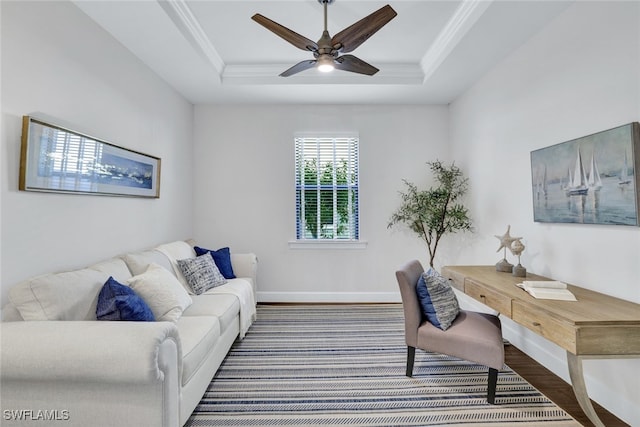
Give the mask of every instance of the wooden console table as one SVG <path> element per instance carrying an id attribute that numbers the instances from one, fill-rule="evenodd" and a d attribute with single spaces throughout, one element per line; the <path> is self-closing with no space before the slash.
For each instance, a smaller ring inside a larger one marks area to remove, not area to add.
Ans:
<path id="1" fill-rule="evenodd" d="M 553 280 L 546 277 L 530 274 L 525 278 L 514 277 L 509 273 L 497 272 L 494 266 L 447 266 L 442 269 L 442 275 L 449 279 L 454 287 L 566 350 L 569 372 L 575 395 L 581 407 L 590 420 L 598 427 L 605 427 L 594 410 L 587 392 L 582 367 L 582 360 L 589 358 L 613 358 L 640 357 L 640 304 L 634 303 L 575 286 L 569 285 L 569 289 L 577 298 L 578 302 L 536 299 L 514 285 L 525 280 Z"/>

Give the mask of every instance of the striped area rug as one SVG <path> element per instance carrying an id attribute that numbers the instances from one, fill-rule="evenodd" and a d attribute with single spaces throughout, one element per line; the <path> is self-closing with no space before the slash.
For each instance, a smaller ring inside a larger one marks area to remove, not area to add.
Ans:
<path id="1" fill-rule="evenodd" d="M 258 318 L 244 339 L 235 343 L 186 426 L 311 426 L 334 425 L 365 426 L 574 426 L 581 425 L 506 366 L 499 374 L 495 406 L 486 402 L 487 368 L 451 357 L 417 350 L 413 378 L 405 377 L 406 352 L 402 307 L 396 303 L 366 305 L 259 305 Z"/>

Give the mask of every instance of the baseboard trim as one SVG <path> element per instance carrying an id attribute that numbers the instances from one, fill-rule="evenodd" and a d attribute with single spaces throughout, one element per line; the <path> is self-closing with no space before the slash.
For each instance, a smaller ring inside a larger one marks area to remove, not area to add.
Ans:
<path id="1" fill-rule="evenodd" d="M 272 303 L 401 303 L 401 298 L 399 292 L 263 292 L 257 291 L 257 302 Z"/>

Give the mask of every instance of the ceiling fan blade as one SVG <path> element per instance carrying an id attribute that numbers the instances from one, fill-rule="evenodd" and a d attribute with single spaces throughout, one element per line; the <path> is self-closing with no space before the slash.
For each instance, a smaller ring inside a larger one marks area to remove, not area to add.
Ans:
<path id="1" fill-rule="evenodd" d="M 314 52 L 318 50 L 317 44 L 313 41 L 267 18 L 260 14 L 254 14 L 251 19 L 268 29 L 288 42 L 300 49 Z"/>
<path id="2" fill-rule="evenodd" d="M 331 43 L 339 51 L 345 53 L 353 51 L 397 15 L 394 9 L 388 5 L 385 6 L 376 11 L 348 27 L 337 34 L 333 37 Z"/>
<path id="3" fill-rule="evenodd" d="M 280 76 L 285 77 L 287 77 L 298 73 L 302 71 L 306 70 L 315 66 L 317 61 L 315 60 L 307 60 L 300 62 L 280 74 Z"/>
<path id="4" fill-rule="evenodd" d="M 339 57 L 335 61 L 335 68 L 340 70 L 352 72 L 362 74 L 369 75 L 373 75 L 379 71 L 379 69 L 352 55 L 344 55 Z"/>

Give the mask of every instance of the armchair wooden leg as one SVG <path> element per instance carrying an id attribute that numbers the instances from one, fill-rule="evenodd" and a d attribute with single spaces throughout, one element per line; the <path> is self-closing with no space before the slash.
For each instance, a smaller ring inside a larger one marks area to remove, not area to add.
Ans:
<path id="1" fill-rule="evenodd" d="M 406 376 L 411 377 L 412 377 L 413 368 L 414 364 L 415 356 L 415 347 L 409 346 L 407 348 L 407 357 L 406 372 Z"/>
<path id="2" fill-rule="evenodd" d="M 491 404 L 495 404 L 496 386 L 497 386 L 498 370 L 489 367 L 488 379 L 487 396 L 487 402 Z"/>

